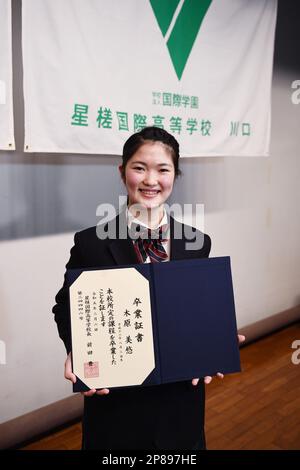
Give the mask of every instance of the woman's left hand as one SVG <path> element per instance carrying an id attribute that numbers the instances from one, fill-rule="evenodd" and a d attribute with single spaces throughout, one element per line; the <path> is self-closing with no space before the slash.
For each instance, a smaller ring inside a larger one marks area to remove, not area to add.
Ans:
<path id="1" fill-rule="evenodd" d="M 209 384 L 212 381 L 213 377 L 211 376 L 205 376 L 204 378 L 204 382 L 205 384 Z M 243 343 L 245 340 L 245 336 L 243 335 L 239 335 L 238 333 L 238 340 L 239 344 Z M 199 378 L 194 378 L 192 381 L 192 385 L 196 386 L 198 384 L 199 380 Z M 224 377 L 224 374 L 220 373 L 217 373 L 216 376 L 221 379 L 225 378 Z"/>

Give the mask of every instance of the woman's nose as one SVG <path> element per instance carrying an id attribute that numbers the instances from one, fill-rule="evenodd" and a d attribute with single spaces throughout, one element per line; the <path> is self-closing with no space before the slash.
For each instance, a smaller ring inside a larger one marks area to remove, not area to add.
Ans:
<path id="1" fill-rule="evenodd" d="M 157 179 L 155 173 L 151 172 L 146 172 L 144 178 L 144 182 L 145 184 L 153 186 L 156 185 L 157 181 Z"/>

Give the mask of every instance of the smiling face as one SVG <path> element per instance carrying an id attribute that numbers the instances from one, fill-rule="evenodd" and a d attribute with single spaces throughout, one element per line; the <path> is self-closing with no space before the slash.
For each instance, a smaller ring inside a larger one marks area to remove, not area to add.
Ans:
<path id="1" fill-rule="evenodd" d="M 138 204 L 147 209 L 153 209 L 162 206 L 172 192 L 175 176 L 175 171 L 171 151 L 167 146 L 160 142 L 155 141 L 151 142 L 150 141 L 143 144 L 132 156 L 128 161 L 125 168 L 125 172 L 122 171 L 122 166 L 119 167 L 123 181 L 127 189 L 129 201 L 129 207 L 133 204 Z"/>

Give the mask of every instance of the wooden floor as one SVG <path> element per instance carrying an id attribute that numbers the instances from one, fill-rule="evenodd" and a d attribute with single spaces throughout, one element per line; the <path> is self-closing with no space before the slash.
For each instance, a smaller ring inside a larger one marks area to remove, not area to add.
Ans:
<path id="1" fill-rule="evenodd" d="M 294 351 L 291 347 L 292 342 L 296 339 L 300 340 L 300 324 L 296 324 L 241 349 L 241 356 L 243 373 L 227 376 L 223 380 L 214 379 L 212 383 L 206 386 L 207 393 L 206 408 L 206 426 L 207 448 L 212 449 L 300 449 L 300 365 L 294 365 L 291 361 L 291 356 Z M 46 449 L 52 450 L 81 449 L 81 425 L 78 423 L 30 444 L 22 448 L 31 450 Z"/>

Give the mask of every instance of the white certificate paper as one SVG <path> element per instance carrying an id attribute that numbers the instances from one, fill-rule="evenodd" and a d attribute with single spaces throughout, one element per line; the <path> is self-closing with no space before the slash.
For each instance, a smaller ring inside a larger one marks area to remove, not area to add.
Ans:
<path id="1" fill-rule="evenodd" d="M 149 281 L 134 268 L 123 268 L 119 269 L 83 271 L 70 288 L 70 301 L 73 373 L 89 388 L 100 388 L 139 385 L 145 380 L 155 367 L 150 297 Z"/>

